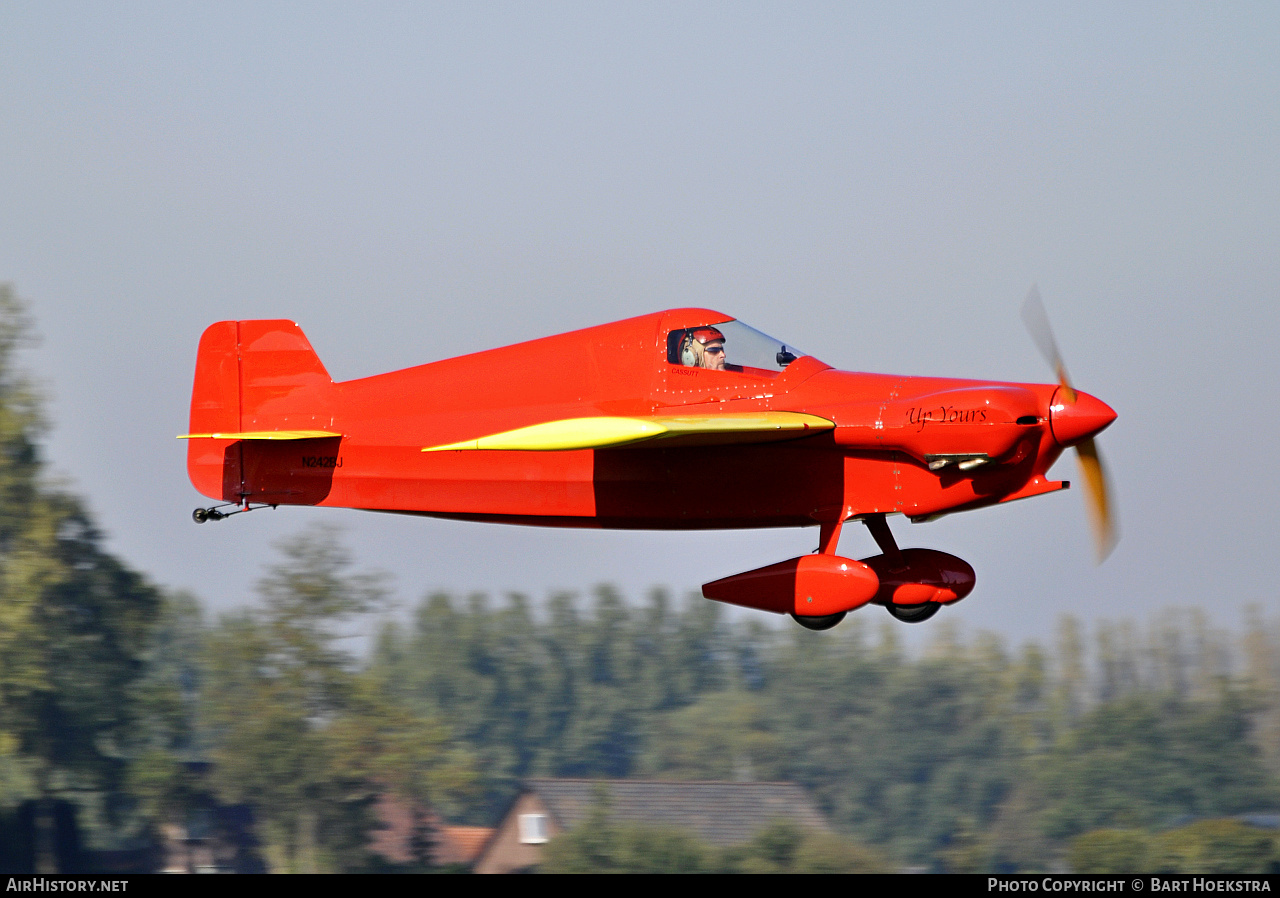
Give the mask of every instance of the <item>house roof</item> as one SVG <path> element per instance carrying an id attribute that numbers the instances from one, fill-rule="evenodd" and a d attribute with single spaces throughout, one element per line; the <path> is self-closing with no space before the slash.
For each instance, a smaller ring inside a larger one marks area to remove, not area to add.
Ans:
<path id="1" fill-rule="evenodd" d="M 465 826 L 443 826 L 439 834 L 442 842 L 441 863 L 459 863 L 470 864 L 474 862 L 490 837 L 495 833 L 493 827 Z"/>
<path id="2" fill-rule="evenodd" d="M 570 829 L 587 818 L 603 792 L 607 799 L 608 816 L 614 821 L 677 828 L 692 832 L 708 844 L 724 847 L 746 843 L 761 829 L 779 820 L 817 831 L 830 832 L 829 825 L 803 788 L 793 783 L 563 779 L 535 778 L 525 780 L 526 791 L 536 794 L 562 829 Z"/>
<path id="3" fill-rule="evenodd" d="M 412 804 L 389 793 L 383 793 L 378 799 L 374 810 L 381 826 L 371 834 L 369 850 L 394 864 L 409 864 L 414 862 L 413 839 L 416 822 Z M 430 827 L 432 861 L 437 865 L 471 864 L 495 830 L 487 827 L 445 825 L 438 816 L 424 806 L 419 806 L 420 819 Z"/>

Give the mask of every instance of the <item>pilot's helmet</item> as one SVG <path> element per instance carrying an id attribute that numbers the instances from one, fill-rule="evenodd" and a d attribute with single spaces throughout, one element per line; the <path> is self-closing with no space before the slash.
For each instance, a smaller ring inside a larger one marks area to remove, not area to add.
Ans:
<path id="1" fill-rule="evenodd" d="M 717 328 L 709 326 L 688 330 L 681 351 L 682 362 L 685 366 L 696 367 L 703 367 L 703 358 L 706 344 L 715 341 L 724 343 L 725 337 Z"/>

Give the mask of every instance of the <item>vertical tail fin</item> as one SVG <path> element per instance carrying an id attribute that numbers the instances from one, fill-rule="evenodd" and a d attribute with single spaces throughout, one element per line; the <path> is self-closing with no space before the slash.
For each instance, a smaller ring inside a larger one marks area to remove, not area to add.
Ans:
<path id="1" fill-rule="evenodd" d="M 212 325 L 205 330 L 199 344 L 190 416 L 190 433 L 240 432 L 240 366 L 239 362 L 238 321 L 224 321 Z"/>
<path id="2" fill-rule="evenodd" d="M 238 437 L 210 438 L 214 434 L 240 435 L 282 432 L 303 433 L 333 429 L 333 381 L 297 324 L 287 320 L 221 321 L 208 327 L 201 338 L 198 349 L 190 417 L 188 468 L 193 483 L 202 494 L 227 501 L 238 501 L 253 491 L 244 481 L 243 444 L 227 442 Z"/>

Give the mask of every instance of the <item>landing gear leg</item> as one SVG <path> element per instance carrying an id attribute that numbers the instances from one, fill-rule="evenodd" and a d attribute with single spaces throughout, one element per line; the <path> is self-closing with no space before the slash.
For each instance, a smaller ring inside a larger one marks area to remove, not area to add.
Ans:
<path id="1" fill-rule="evenodd" d="M 820 526 L 819 546 L 815 553 L 822 554 L 835 554 L 844 521 L 839 520 L 832 522 L 823 522 Z"/>
<path id="2" fill-rule="evenodd" d="M 867 515 L 862 519 L 890 565 L 890 570 L 895 572 L 905 570 L 908 566 L 897 544 L 887 523 L 885 513 Z"/>
<path id="3" fill-rule="evenodd" d="M 201 524 L 207 521 L 218 521 L 231 516 L 267 507 L 274 509 L 278 506 L 274 504 L 252 506 L 246 502 L 242 507 L 232 503 L 205 508 L 196 508 L 192 513 L 192 518 L 195 523 Z M 233 506 L 236 510 L 226 512 L 219 510 Z"/>
<path id="4" fill-rule="evenodd" d="M 909 566 L 902 552 L 898 546 L 888 525 L 884 513 L 864 516 L 863 521 L 881 550 L 888 565 L 889 573 L 896 573 L 907 570 Z M 913 605 L 897 605 L 890 602 L 883 607 L 897 620 L 907 623 L 920 623 L 933 617 L 940 610 L 941 605 L 931 602 Z"/>

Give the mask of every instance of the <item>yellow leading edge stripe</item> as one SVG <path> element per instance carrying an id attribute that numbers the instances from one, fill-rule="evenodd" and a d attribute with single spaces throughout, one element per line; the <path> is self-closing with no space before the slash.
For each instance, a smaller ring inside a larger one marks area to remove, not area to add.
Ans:
<path id="1" fill-rule="evenodd" d="M 313 430 L 292 430 L 288 431 L 271 431 L 198 433 L 179 435 L 177 439 L 217 439 L 240 440 L 297 440 L 339 437 L 343 434 L 329 431 Z"/>
<path id="2" fill-rule="evenodd" d="M 742 434 L 802 436 L 806 433 L 834 429 L 834 423 L 819 416 L 790 412 L 762 412 L 758 413 L 730 413 L 712 416 L 588 417 L 553 421 L 455 443 L 422 448 L 423 452 L 457 450 L 513 450 L 556 451 L 611 447 L 666 437 L 705 435 L 712 436 Z"/>

